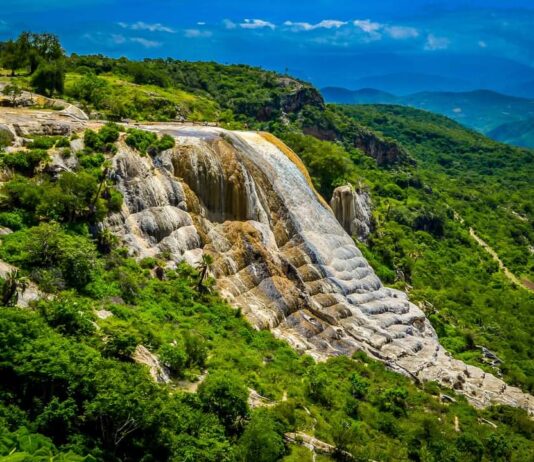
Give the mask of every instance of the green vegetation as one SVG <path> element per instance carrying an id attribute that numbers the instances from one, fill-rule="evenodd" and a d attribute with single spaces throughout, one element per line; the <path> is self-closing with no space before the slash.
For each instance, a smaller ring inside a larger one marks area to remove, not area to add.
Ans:
<path id="1" fill-rule="evenodd" d="M 116 75 L 110 74 L 96 75 L 91 70 L 81 69 L 81 73 L 75 73 L 79 68 L 75 68 L 66 76 L 65 90 L 66 96 L 80 103 L 84 109 L 89 111 L 93 110 L 112 120 L 118 120 L 127 118 L 140 120 L 155 121 L 183 120 L 202 121 L 219 119 L 221 111 L 216 103 L 204 97 L 195 95 L 176 88 L 163 88 L 152 85 L 139 85 L 131 81 L 131 77 L 127 75 Z"/>
<path id="2" fill-rule="evenodd" d="M 11 71 L 11 75 L 15 76 L 18 71 L 26 72 L 31 78 L 31 86 L 38 92 L 50 96 L 56 93 L 63 94 L 64 76 L 64 52 L 58 38 L 51 34 L 39 34 L 24 32 L 15 40 L 10 40 L 0 44 L 0 64 Z M 12 86 L 13 91 L 10 92 L 13 99 L 13 105 L 16 105 L 16 95 L 18 91 Z"/>

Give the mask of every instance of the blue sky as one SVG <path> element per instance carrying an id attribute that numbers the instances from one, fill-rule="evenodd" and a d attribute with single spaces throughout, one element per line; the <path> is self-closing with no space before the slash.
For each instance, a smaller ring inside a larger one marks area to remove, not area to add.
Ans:
<path id="1" fill-rule="evenodd" d="M 373 0 L 278 0 L 250 1 L 114 0 L 3 0 L 0 12 L 0 40 L 15 36 L 22 30 L 48 31 L 58 34 L 68 52 L 96 53 L 140 59 L 146 57 L 169 57 L 191 60 L 213 60 L 225 63 L 247 63 L 277 70 L 285 70 L 320 85 L 341 85 L 355 88 L 364 78 L 394 74 L 424 74 L 441 77 L 443 85 L 475 87 L 501 88 L 511 83 L 534 80 L 534 0 L 432 0 Z"/>

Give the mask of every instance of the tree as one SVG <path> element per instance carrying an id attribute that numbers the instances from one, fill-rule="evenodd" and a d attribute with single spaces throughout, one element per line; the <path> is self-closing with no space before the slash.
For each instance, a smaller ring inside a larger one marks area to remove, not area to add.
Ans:
<path id="1" fill-rule="evenodd" d="M 248 407 L 247 403 L 248 395 L 248 391 L 236 375 L 221 372 L 217 372 L 208 376 L 204 382 L 199 386 L 198 393 L 199 398 L 206 411 L 216 414 L 221 422 L 229 433 L 235 433 L 239 431 L 248 412 Z"/>
<path id="2" fill-rule="evenodd" d="M 17 107 L 17 100 L 22 94 L 22 90 L 20 86 L 15 83 L 10 83 L 4 87 L 2 91 L 3 94 L 11 99 L 11 103 L 13 107 Z"/>
<path id="3" fill-rule="evenodd" d="M 41 63 L 31 79 L 31 86 L 39 93 L 52 97 L 56 91 L 60 95 L 64 90 L 64 83 L 65 75 L 62 63 L 58 61 L 53 63 Z"/>
<path id="4" fill-rule="evenodd" d="M 206 278 L 208 272 L 210 268 L 214 261 L 212 256 L 208 254 L 203 254 L 201 263 L 199 265 L 200 274 L 198 280 L 197 289 L 201 292 L 205 291 L 206 288 L 204 282 Z"/>
<path id="5" fill-rule="evenodd" d="M 264 411 L 254 413 L 239 442 L 240 448 L 240 459 L 244 462 L 275 462 L 281 459 L 285 451 L 284 441 L 282 431 L 270 415 Z"/>
<path id="6" fill-rule="evenodd" d="M 11 76 L 15 76 L 17 71 L 21 66 L 21 58 L 18 47 L 16 41 L 10 40 L 5 42 L 2 48 L 1 62 L 2 66 L 10 70 L 11 70 Z"/>

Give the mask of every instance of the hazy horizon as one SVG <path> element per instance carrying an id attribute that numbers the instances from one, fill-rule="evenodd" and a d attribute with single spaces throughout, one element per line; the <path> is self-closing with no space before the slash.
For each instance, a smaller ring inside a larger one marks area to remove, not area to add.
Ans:
<path id="1" fill-rule="evenodd" d="M 408 93 L 412 90 L 442 90 L 459 91 L 483 88 L 514 94 L 515 88 L 534 83 L 534 39 L 529 29 L 534 22 L 534 4 L 530 1 L 437 1 L 419 0 L 407 2 L 348 2 L 322 0 L 286 2 L 275 0 L 267 3 L 230 1 L 223 3 L 211 0 L 196 4 L 192 2 L 103 0 L 75 0 L 66 4 L 60 1 L 6 0 L 0 13 L 0 40 L 14 38 L 23 30 L 52 32 L 59 36 L 68 53 L 97 54 L 135 59 L 165 57 L 186 60 L 211 60 L 223 63 L 244 63 L 291 74 L 320 86 L 337 86 L 353 89 L 370 86 L 395 93 Z"/>

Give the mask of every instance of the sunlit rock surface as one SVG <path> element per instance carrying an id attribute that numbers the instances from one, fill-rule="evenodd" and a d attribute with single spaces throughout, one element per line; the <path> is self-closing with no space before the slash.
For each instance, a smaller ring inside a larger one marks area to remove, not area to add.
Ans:
<path id="1" fill-rule="evenodd" d="M 346 185 L 338 187 L 334 190 L 330 204 L 331 209 L 341 225 L 348 234 L 355 237 L 360 241 L 365 242 L 371 231 L 372 227 L 372 223 L 371 200 L 368 192 L 363 190 L 358 191 L 350 185 Z"/>
<path id="2" fill-rule="evenodd" d="M 125 199 L 122 211 L 108 218 L 104 225 L 121 238 L 133 254 L 140 257 L 164 254 L 173 262 L 186 261 L 195 265 L 205 251 L 214 257 L 212 272 L 222 295 L 233 305 L 239 308 L 256 328 L 267 328 L 297 349 L 320 359 L 362 350 L 387 364 L 391 368 L 419 380 L 435 380 L 462 393 L 477 407 L 497 403 L 523 407 L 534 413 L 534 398 L 477 368 L 453 359 L 440 345 L 435 332 L 422 311 L 408 300 L 404 293 L 384 287 L 329 207 L 312 188 L 307 172 L 296 155 L 271 135 L 252 132 L 230 132 L 218 128 L 175 124 L 154 124 L 140 127 L 176 137 L 176 147 L 154 158 L 141 156 L 122 143 L 112 161 L 111 175 Z M 72 125 L 76 130 L 83 122 L 73 117 Z M 0 122 L 9 126 L 9 118 L 0 117 Z M 33 115 L 32 123 L 45 115 Z"/>

